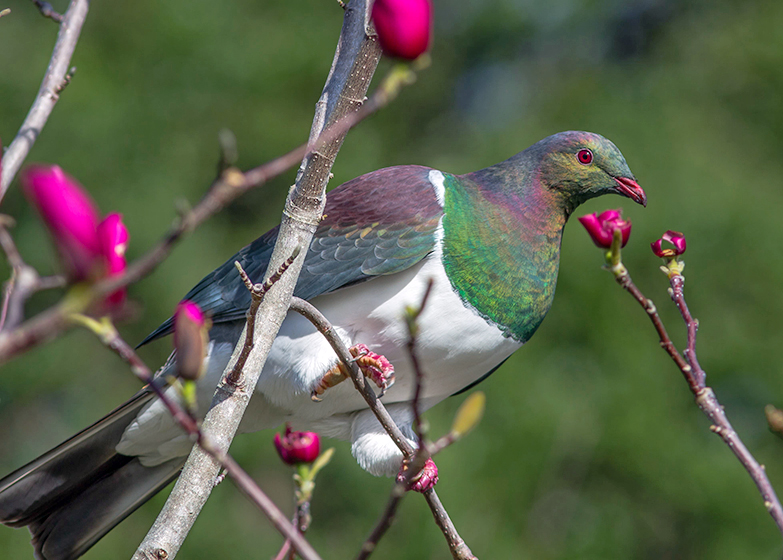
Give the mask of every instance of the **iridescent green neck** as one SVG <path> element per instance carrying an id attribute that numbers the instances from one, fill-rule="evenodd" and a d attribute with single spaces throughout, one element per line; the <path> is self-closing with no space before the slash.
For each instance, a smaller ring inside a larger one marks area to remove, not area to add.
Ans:
<path id="1" fill-rule="evenodd" d="M 505 335 L 521 342 L 527 341 L 542 322 L 552 303 L 556 284 L 563 227 L 567 217 L 555 194 L 538 186 L 536 177 L 526 177 L 525 169 L 489 169 L 459 177 L 445 174 L 445 190 L 443 264 L 452 285 L 463 301 L 487 320 L 498 326 Z"/>

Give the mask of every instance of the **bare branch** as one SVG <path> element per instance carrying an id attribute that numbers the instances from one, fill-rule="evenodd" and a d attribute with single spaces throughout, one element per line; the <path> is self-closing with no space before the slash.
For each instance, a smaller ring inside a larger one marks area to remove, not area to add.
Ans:
<path id="1" fill-rule="evenodd" d="M 139 379 L 150 387 L 182 429 L 190 435 L 202 449 L 222 467 L 234 481 L 243 493 L 261 510 L 301 556 L 305 560 L 320 560 L 316 552 L 279 509 L 265 494 L 255 482 L 235 461 L 230 455 L 219 450 L 200 429 L 196 420 L 166 394 L 162 378 L 154 379 L 150 369 L 127 342 L 119 334 L 109 320 L 97 321 L 85 316 L 74 316 L 74 320 L 82 324 L 98 335 L 102 342 L 130 365 L 131 370 Z M 161 555 L 156 555 L 151 557 L 158 560 Z"/>
<path id="2" fill-rule="evenodd" d="M 72 0 L 60 24 L 60 29 L 50 62 L 35 100 L 24 122 L 2 158 L 2 173 L 0 177 L 0 201 L 4 197 L 10 184 L 30 151 L 59 98 L 59 94 L 65 82 L 70 62 L 89 8 L 89 0 Z M 35 2 L 46 16 L 41 5 L 46 3 Z"/>
<path id="3" fill-rule="evenodd" d="M 378 420 L 405 457 L 413 457 L 415 450 L 401 431 L 365 379 L 349 350 L 338 336 L 329 322 L 317 308 L 308 302 L 298 297 L 291 297 L 290 309 L 299 313 L 309 320 L 324 336 L 330 344 L 340 360 L 346 367 L 350 373 L 354 385 L 364 398 L 368 406 L 373 412 Z"/>
<path id="4" fill-rule="evenodd" d="M 5 287 L 2 308 L 0 312 L 0 331 L 13 328 L 24 319 L 24 304 L 31 295 L 40 290 L 65 286 L 65 278 L 58 276 L 41 278 L 36 270 L 25 263 L 14 242 L 8 228 L 14 225 L 14 221 L 10 216 L 0 215 L 0 245 L 5 253 L 12 270 L 11 275 Z"/>
<path id="5" fill-rule="evenodd" d="M 351 375 L 351 379 L 380 423 L 410 463 L 403 480 L 395 484 L 385 510 L 373 531 L 363 545 L 357 558 L 366 558 L 374 550 L 375 546 L 391 525 L 400 501 L 405 494 L 410 482 L 421 470 L 431 454 L 428 445 L 414 449 L 365 380 L 354 359 L 325 316 L 310 303 L 300 298 L 292 297 L 290 309 L 299 313 L 306 318 L 323 334 Z M 433 488 L 423 493 L 425 498 L 439 527 L 444 535 L 454 558 L 461 560 L 469 560 L 474 558 L 473 554 L 460 536 Z M 438 450 L 444 449 L 446 442 L 437 446 Z M 426 294 L 418 311 L 420 312 L 426 300 Z"/>
<path id="6" fill-rule="evenodd" d="M 730 423 L 722 406 L 711 388 L 706 386 L 706 373 L 699 364 L 695 348 L 698 321 L 691 315 L 684 297 L 684 277 L 680 274 L 671 274 L 670 279 L 671 288 L 670 295 L 680 312 L 686 325 L 688 333 L 685 355 L 691 367 L 682 373 L 693 380 L 700 388 L 695 394 L 697 405 L 714 424 L 710 429 L 722 438 L 750 475 L 762 496 L 764 505 L 781 532 L 783 534 L 783 508 L 766 474 L 764 467 L 760 465 L 746 447 Z"/>
<path id="7" fill-rule="evenodd" d="M 32 0 L 33 4 L 38 8 L 40 12 L 43 16 L 51 19 L 57 23 L 62 23 L 64 16 L 55 11 L 53 7 L 49 3 L 42 0 Z"/>
<path id="8" fill-rule="evenodd" d="M 224 382 L 220 382 L 213 399 L 213 404 L 204 421 L 203 430 L 223 449 L 227 449 L 235 434 L 277 333 L 288 310 L 289 303 L 303 260 L 301 256 L 294 261 L 287 274 L 268 291 L 258 310 L 255 326 L 260 333 L 248 358 L 240 387 L 233 387 Z M 370 2 L 354 0 L 346 10 L 343 28 L 332 67 L 322 98 L 337 100 L 328 111 L 318 112 L 310 138 L 319 136 L 323 128 L 356 109 L 349 99 L 363 99 L 380 56 L 375 40 L 367 35 Z M 309 247 L 316 227 L 321 217 L 325 196 L 325 188 L 334 158 L 345 133 L 326 146 L 309 155 L 288 198 L 276 245 L 268 267 L 267 275 L 278 269 L 297 247 Z M 149 556 L 144 553 L 161 549 L 166 550 L 170 559 L 174 557 L 210 493 L 220 467 L 200 449 L 194 448 L 177 483 L 161 513 L 134 557 L 140 560 Z M 246 329 L 240 338 L 224 375 L 232 370 L 241 352 L 246 334 Z"/>
<path id="9" fill-rule="evenodd" d="M 436 523 L 441 530 L 445 537 L 449 546 L 452 556 L 456 560 L 477 560 L 470 549 L 458 533 L 434 489 L 430 489 L 424 493 L 425 498 L 432 513 Z"/>
<path id="10" fill-rule="evenodd" d="M 251 294 L 251 304 L 247 314 L 247 335 L 240 354 L 232 370 L 226 377 L 225 383 L 237 387 L 241 381 L 241 375 L 254 344 L 255 334 L 255 323 L 257 312 L 265 294 L 275 283 L 281 279 L 284 272 L 289 268 L 300 252 L 298 247 L 291 256 L 279 267 L 277 271 L 262 284 L 254 285 L 238 261 L 234 262 L 243 281 Z"/>
<path id="11" fill-rule="evenodd" d="M 659 336 L 661 346 L 670 356 L 682 373 L 700 409 L 713 423 L 711 430 L 722 438 L 747 471 L 759 490 L 765 507 L 775 522 L 780 532 L 783 533 L 783 508 L 766 474 L 764 467 L 757 462 L 734 430 L 712 389 L 706 385 L 706 374 L 699 364 L 696 353 L 695 346 L 698 321 L 692 317 L 684 298 L 684 278 L 676 267 L 672 266 L 676 261 L 672 260 L 667 270 L 671 286 L 669 292 L 672 299 L 680 311 L 687 328 L 687 347 L 684 358 L 678 351 L 667 333 L 652 301 L 646 298 L 632 281 L 629 273 L 618 260 L 619 266 L 611 267 L 617 282 L 633 296 L 647 312 Z"/>
<path id="12" fill-rule="evenodd" d="M 424 375 L 418 357 L 416 346 L 419 328 L 418 319 L 425 307 L 433 286 L 434 281 L 431 277 L 427 284 L 424 295 L 418 308 L 408 310 L 407 325 L 409 334 L 407 344 L 408 354 L 412 364 L 415 377 L 414 391 L 413 396 L 412 405 L 414 417 L 413 427 L 418 437 L 418 444 L 420 449 L 425 447 L 425 442 L 426 428 L 422 421 L 421 414 L 420 400 L 424 381 Z"/>
<path id="13" fill-rule="evenodd" d="M 306 155 L 313 156 L 317 150 L 329 145 L 333 146 L 336 139 L 362 120 L 387 104 L 395 97 L 402 86 L 412 82 L 411 74 L 396 68 L 359 111 L 347 115 L 328 127 L 321 136 L 272 161 L 243 173 L 234 167 L 226 168 L 213 183 L 204 197 L 198 205 L 181 216 L 157 245 L 138 260 L 130 264 L 124 274 L 98 282 L 89 290 L 81 294 L 80 300 L 83 310 L 123 286 L 139 281 L 149 274 L 168 257 L 177 242 L 232 201 L 252 188 L 259 186 L 290 168 Z M 72 302 L 62 302 L 28 321 L 15 330 L 0 334 L 0 365 L 31 347 L 51 339 L 64 331 L 70 325 L 64 318 L 69 313 L 73 313 Z"/>

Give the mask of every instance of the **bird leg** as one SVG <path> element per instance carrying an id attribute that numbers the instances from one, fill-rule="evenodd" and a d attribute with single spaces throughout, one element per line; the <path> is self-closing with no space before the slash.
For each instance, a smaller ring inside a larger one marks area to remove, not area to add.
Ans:
<path id="1" fill-rule="evenodd" d="M 365 377 L 371 379 L 381 390 L 379 398 L 383 396 L 386 390 L 394 384 L 394 367 L 384 356 L 371 352 L 365 344 L 359 344 L 351 347 L 349 351 Z M 320 397 L 327 389 L 335 386 L 351 376 L 343 362 L 339 362 L 325 373 L 311 393 L 311 399 L 316 402 L 322 401 Z"/>
<path id="2" fill-rule="evenodd" d="M 438 481 L 438 469 L 432 458 L 428 458 L 419 474 L 413 480 L 409 489 L 418 492 L 423 493 L 434 487 Z M 409 469 L 410 459 L 404 459 L 397 477 L 397 482 L 404 482 L 405 473 Z"/>

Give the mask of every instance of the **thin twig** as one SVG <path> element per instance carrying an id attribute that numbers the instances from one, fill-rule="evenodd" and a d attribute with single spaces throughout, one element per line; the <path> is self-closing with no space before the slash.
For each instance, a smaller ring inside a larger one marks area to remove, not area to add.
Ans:
<path id="1" fill-rule="evenodd" d="M 451 519 L 448 515 L 437 494 L 433 488 L 425 492 L 424 496 L 432 513 L 436 523 L 444 535 L 448 543 L 452 556 L 456 560 L 476 560 L 475 556 L 459 534 Z"/>
<path id="2" fill-rule="evenodd" d="M 689 310 L 684 295 L 684 277 L 680 274 L 671 274 L 670 279 L 671 288 L 670 293 L 672 299 L 680 311 L 688 331 L 687 348 L 685 352 L 691 367 L 690 374 L 701 389 L 694 393 L 698 407 L 715 423 L 710 429 L 720 436 L 748 472 L 762 496 L 764 505 L 780 530 L 783 534 L 783 508 L 766 474 L 764 467 L 756 461 L 730 423 L 722 406 L 711 388 L 706 386 L 706 373 L 699 364 L 695 348 L 698 320 L 694 319 Z"/>
<path id="3" fill-rule="evenodd" d="M 400 503 L 407 492 L 407 488 L 405 482 L 397 481 L 394 486 L 389 497 L 386 507 L 375 527 L 363 544 L 356 558 L 358 560 L 366 560 L 374 551 L 378 543 L 393 523 Z"/>
<path id="4" fill-rule="evenodd" d="M 262 284 L 254 284 L 238 261 L 235 261 L 235 265 L 244 283 L 251 295 L 251 305 L 246 315 L 247 325 L 247 333 L 242 350 L 232 370 L 225 378 L 228 385 L 235 387 L 239 385 L 243 369 L 254 346 L 256 314 L 264 296 L 273 285 L 280 280 L 283 274 L 289 268 L 302 250 L 298 247 L 287 260 Z"/>
<path id="5" fill-rule="evenodd" d="M 394 521 L 399 504 L 408 492 L 417 475 L 421 472 L 430 454 L 426 447 L 419 447 L 415 452 L 402 476 L 396 480 L 389 497 L 386 508 L 379 518 L 372 532 L 364 542 L 357 556 L 357 560 L 366 560 L 374 551 L 378 543 L 392 525 Z M 448 518 L 444 507 L 441 512 Z M 434 492 L 434 488 L 429 490 Z"/>
<path id="6" fill-rule="evenodd" d="M 140 258 L 130 264 L 123 274 L 97 282 L 92 288 L 80 295 L 85 308 L 120 288 L 139 281 L 156 269 L 170 254 L 177 242 L 242 194 L 278 176 L 296 164 L 304 155 L 313 156 L 324 146 L 332 144 L 360 121 L 386 105 L 396 96 L 399 88 L 407 82 L 405 77 L 393 72 L 384 85 L 362 106 L 362 110 L 347 116 L 330 125 L 319 137 L 278 158 L 244 173 L 233 167 L 224 170 L 211 186 L 199 204 L 179 218 L 159 243 Z M 66 316 L 74 311 L 73 302 L 62 302 L 21 325 L 16 329 L 0 334 L 0 364 L 31 348 L 60 334 L 69 327 Z M 293 209 L 288 214 L 299 214 L 299 210 Z"/>
<path id="7" fill-rule="evenodd" d="M 626 269 L 625 272 L 615 276 L 617 282 L 636 299 L 637 302 L 643 307 L 654 326 L 658 334 L 661 346 L 669 355 L 683 374 L 692 392 L 696 394 L 700 388 L 697 382 L 690 373 L 692 368 L 680 354 L 674 344 L 671 340 L 658 314 L 657 309 L 653 301 L 647 298 L 643 294 L 632 281 Z"/>
<path id="8" fill-rule="evenodd" d="M 348 7 L 331 71 L 317 107 L 310 139 L 320 136 L 324 128 L 344 115 L 356 110 L 355 99 L 363 99 L 380 57 L 380 51 L 374 39 L 367 34 L 369 23 L 369 0 L 354 0 Z M 242 387 L 233 388 L 221 381 L 216 390 L 202 429 L 227 449 L 233 439 L 281 325 L 288 311 L 289 303 L 304 259 L 300 256 L 295 261 L 286 275 L 266 295 L 258 310 L 256 321 L 259 332 L 244 370 Z M 326 184 L 342 140 L 342 136 L 304 159 L 293 190 L 289 191 L 277 239 L 267 269 L 267 275 L 279 267 L 296 247 L 308 248 L 323 211 Z M 137 551 L 136 559 L 145 559 L 145 551 L 154 551 L 163 545 L 171 552 L 176 553 L 209 496 L 218 466 L 196 446 L 191 453 L 183 469 L 183 473 L 169 497 L 161 513 Z M 230 372 L 240 353 L 247 333 L 244 329 L 223 374 Z"/>
<path id="9" fill-rule="evenodd" d="M 2 158 L 2 173 L 0 177 L 0 201 L 4 197 L 11 182 L 29 153 L 59 98 L 58 90 L 62 85 L 68 73 L 70 62 L 89 8 L 89 0 L 72 0 L 60 24 L 60 29 L 50 62 L 35 100 L 24 122 Z"/>
<path id="10" fill-rule="evenodd" d="M 350 373 L 352 381 L 384 429 L 410 463 L 403 480 L 403 490 L 407 489 L 411 481 L 421 470 L 430 454 L 428 447 L 420 448 L 421 454 L 412 446 L 368 384 L 347 348 L 325 316 L 309 302 L 297 297 L 291 297 L 290 309 L 299 313 L 309 320 L 331 345 L 340 360 Z M 470 550 L 459 535 L 452 521 L 433 488 L 423 493 L 435 519 L 445 537 L 454 558 L 464 560 L 475 558 Z M 402 495 L 397 496 L 399 484 L 395 484 L 385 510 L 372 533 L 361 549 L 359 558 L 365 558 L 373 551 L 378 540 L 390 526 Z"/>
<path id="11" fill-rule="evenodd" d="M 5 286 L 2 307 L 0 311 L 0 331 L 13 328 L 24 319 L 24 304 L 29 297 L 38 291 L 65 286 L 65 279 L 60 276 L 45 277 L 41 278 L 34 268 L 25 263 L 18 250 L 8 229 L 15 222 L 8 216 L 0 215 L 0 246 L 5 253 L 12 270 L 11 275 Z"/>
<path id="12" fill-rule="evenodd" d="M 415 449 L 401 431 L 365 379 L 349 350 L 334 330 L 332 326 L 323 314 L 309 302 L 297 297 L 291 297 L 290 309 L 300 314 L 310 321 L 318 331 L 322 333 L 332 347 L 339 359 L 345 366 L 349 372 L 354 385 L 366 401 L 367 405 L 371 409 L 382 426 L 406 458 L 414 457 Z"/>
<path id="13" fill-rule="evenodd" d="M 680 274 L 675 274 L 670 277 L 671 290 L 670 295 L 681 314 L 686 324 L 687 332 L 687 338 L 686 347 L 683 353 L 684 357 L 692 368 L 691 372 L 696 385 L 702 388 L 706 386 L 706 374 L 699 364 L 695 347 L 699 322 L 692 317 L 684 298 L 684 277 Z"/>
<path id="14" fill-rule="evenodd" d="M 425 436 L 426 428 L 422 421 L 421 414 L 420 400 L 425 377 L 419 361 L 416 346 L 419 328 L 418 319 L 421 314 L 424 310 L 433 286 L 434 282 L 431 277 L 428 282 L 420 304 L 417 309 L 408 311 L 407 324 L 409 334 L 406 346 L 407 346 L 408 354 L 412 364 L 414 373 L 414 389 L 412 401 L 412 406 L 414 418 L 413 425 L 415 432 L 418 437 L 418 444 L 419 448 L 425 448 Z"/>
<path id="15" fill-rule="evenodd" d="M 222 466 L 244 494 L 267 516 L 279 532 L 290 541 L 303 559 L 319 560 L 319 556 L 316 552 L 279 509 L 265 494 L 255 482 L 236 462 L 229 454 L 218 449 L 201 430 L 196 420 L 177 403 L 169 398 L 162 386 L 161 378 L 155 379 L 151 370 L 132 348 L 119 334 L 109 321 L 99 321 L 83 316 L 77 316 L 73 318 L 96 333 L 105 345 L 120 356 L 130 367 L 132 372 L 154 392 L 180 427 L 190 435 L 200 447 Z"/>
<path id="16" fill-rule="evenodd" d="M 63 22 L 63 15 L 54 10 L 51 4 L 42 0 L 32 0 L 33 4 L 38 8 L 40 12 L 43 16 L 51 19 L 59 24 Z"/>
<path id="17" fill-rule="evenodd" d="M 288 557 L 289 553 L 292 549 L 290 540 L 286 539 L 278 553 L 275 555 L 274 560 L 284 560 Z"/>
<path id="18" fill-rule="evenodd" d="M 661 346 L 665 349 L 682 373 L 701 410 L 713 423 L 711 430 L 720 436 L 745 468 L 756 485 L 763 499 L 764 505 L 780 530 L 783 534 L 783 508 L 766 474 L 764 467 L 755 460 L 733 428 L 712 389 L 706 386 L 706 374 L 699 364 L 695 350 L 696 332 L 699 322 L 692 317 L 685 302 L 683 289 L 684 277 L 670 268 L 669 277 L 671 286 L 669 293 L 680 312 L 688 330 L 687 347 L 687 360 L 679 353 L 665 330 L 653 302 L 645 297 L 632 281 L 628 272 L 623 266 L 621 271 L 615 273 L 616 281 L 633 296 L 647 312 L 659 336 Z"/>

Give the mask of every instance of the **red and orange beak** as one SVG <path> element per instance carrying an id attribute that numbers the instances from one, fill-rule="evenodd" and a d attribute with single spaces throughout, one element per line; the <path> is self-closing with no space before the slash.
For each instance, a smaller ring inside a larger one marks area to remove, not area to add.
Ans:
<path id="1" fill-rule="evenodd" d="M 627 177 L 614 177 L 614 178 L 618 185 L 618 192 L 621 194 L 646 207 L 647 202 L 647 198 L 645 193 L 635 180 Z"/>

